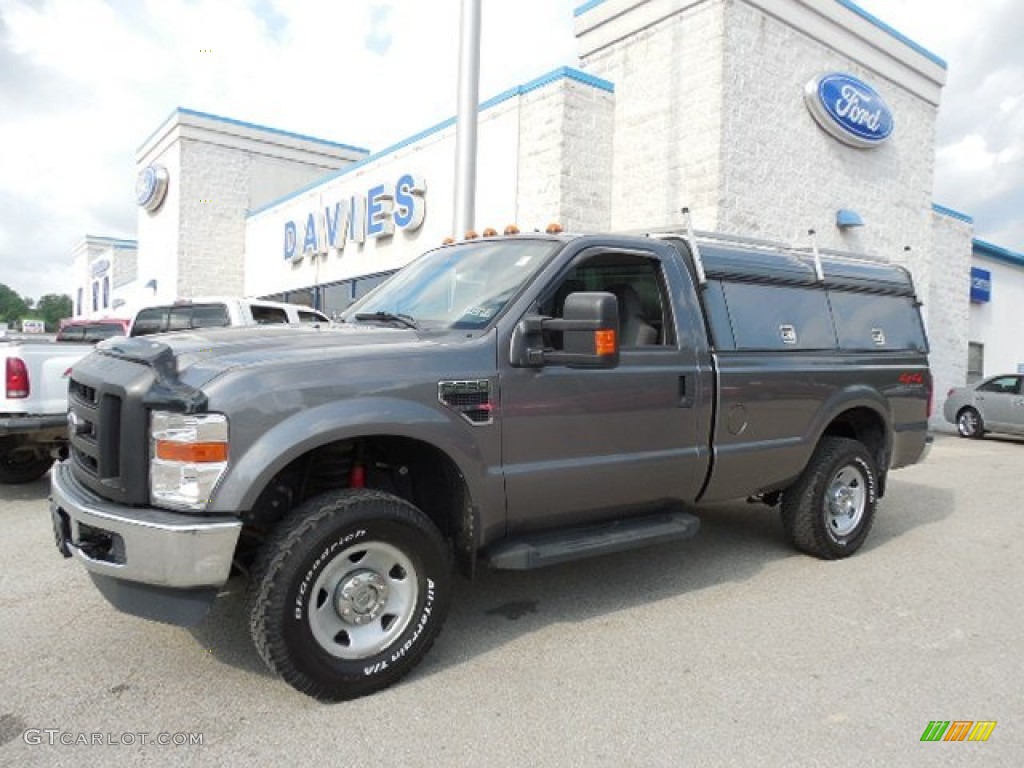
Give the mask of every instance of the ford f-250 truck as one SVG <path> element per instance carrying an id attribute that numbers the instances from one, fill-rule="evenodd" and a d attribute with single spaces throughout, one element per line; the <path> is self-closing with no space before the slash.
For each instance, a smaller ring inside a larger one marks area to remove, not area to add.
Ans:
<path id="1" fill-rule="evenodd" d="M 927 449 L 931 386 L 926 339 L 910 274 L 901 267 L 714 237 L 537 234 L 469 240 L 428 252 L 348 310 L 339 327 L 303 330 L 221 329 L 105 342 L 74 368 L 70 389 L 70 456 L 51 473 L 53 519 L 58 548 L 84 565 L 106 598 L 122 611 L 182 624 L 199 620 L 235 565 L 249 574 L 249 622 L 254 643 L 267 664 L 298 690 L 328 701 L 361 696 L 397 681 L 422 658 L 437 637 L 449 605 L 452 567 L 522 569 L 694 535 L 699 503 L 747 497 L 780 508 L 784 531 L 798 549 L 827 560 L 852 554 L 864 543 L 891 470 L 919 461 Z"/>

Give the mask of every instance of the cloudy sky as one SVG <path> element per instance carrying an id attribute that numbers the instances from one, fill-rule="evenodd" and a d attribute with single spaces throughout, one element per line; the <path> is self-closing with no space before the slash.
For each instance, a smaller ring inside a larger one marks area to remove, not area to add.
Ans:
<path id="1" fill-rule="evenodd" d="M 455 114 L 459 0 L 342 0 L 328 3 L 305 0 L 0 0 L 0 282 L 33 299 L 51 292 L 71 292 L 70 251 L 85 233 L 134 238 L 134 151 L 178 105 L 377 150 Z M 1019 0 L 859 0 L 859 5 L 948 62 L 949 76 L 940 113 L 935 201 L 974 216 L 977 236 L 1016 251 L 1024 250 L 1024 48 L 1017 39 L 1024 26 L 1024 3 Z M 576 60 L 571 11 L 583 0 L 484 0 L 480 97 L 485 98 Z"/>

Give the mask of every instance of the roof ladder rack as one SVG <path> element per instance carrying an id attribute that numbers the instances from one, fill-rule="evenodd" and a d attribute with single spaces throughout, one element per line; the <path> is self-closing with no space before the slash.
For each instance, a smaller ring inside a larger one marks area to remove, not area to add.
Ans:
<path id="1" fill-rule="evenodd" d="M 698 286 L 702 287 L 707 284 L 707 279 L 701 254 L 694 232 L 691 212 L 689 207 L 684 207 L 680 210 L 684 217 L 687 239 L 690 249 L 696 275 Z"/>
<path id="2" fill-rule="evenodd" d="M 821 283 L 825 281 L 821 259 L 817 244 L 816 233 L 815 229 L 809 229 L 808 232 L 811 242 L 811 251 L 813 255 L 814 268 L 817 281 Z"/>

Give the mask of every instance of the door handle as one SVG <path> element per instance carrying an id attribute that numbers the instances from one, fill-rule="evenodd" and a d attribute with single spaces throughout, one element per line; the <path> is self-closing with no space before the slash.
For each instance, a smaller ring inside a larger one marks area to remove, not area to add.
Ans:
<path id="1" fill-rule="evenodd" d="M 688 387 L 687 376 L 681 374 L 678 381 L 678 393 L 679 397 L 678 402 L 679 407 L 684 408 L 692 408 L 694 404 L 692 393 L 689 392 Z"/>

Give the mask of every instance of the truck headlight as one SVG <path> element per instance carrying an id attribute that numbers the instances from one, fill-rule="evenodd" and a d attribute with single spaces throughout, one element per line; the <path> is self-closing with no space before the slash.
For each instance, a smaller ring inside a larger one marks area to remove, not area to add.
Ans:
<path id="1" fill-rule="evenodd" d="M 158 506 L 197 511 L 205 509 L 214 488 L 228 465 L 228 424 L 226 415 L 215 413 L 189 414 L 155 411 L 151 413 L 150 436 L 150 499 L 153 506 Z"/>

